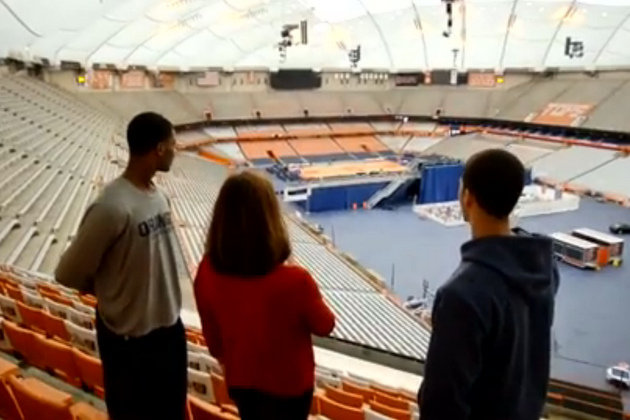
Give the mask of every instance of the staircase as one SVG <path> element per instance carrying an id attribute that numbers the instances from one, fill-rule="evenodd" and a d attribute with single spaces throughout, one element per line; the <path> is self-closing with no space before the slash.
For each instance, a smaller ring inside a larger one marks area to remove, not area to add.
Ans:
<path id="1" fill-rule="evenodd" d="M 384 199 L 390 196 L 402 185 L 408 180 L 408 177 L 400 177 L 391 181 L 388 185 L 381 189 L 371 196 L 367 202 L 367 206 L 370 210 L 375 207 Z"/>

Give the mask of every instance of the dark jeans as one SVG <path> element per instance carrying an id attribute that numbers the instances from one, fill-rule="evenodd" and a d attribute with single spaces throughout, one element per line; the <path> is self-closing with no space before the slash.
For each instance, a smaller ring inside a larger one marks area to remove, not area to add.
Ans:
<path id="1" fill-rule="evenodd" d="M 97 315 L 97 338 L 104 372 L 105 400 L 111 420 L 183 420 L 185 416 L 185 409 L 187 390 L 187 354 L 185 330 L 180 318 L 173 326 L 156 329 L 141 337 L 126 337 L 115 334 L 105 326 L 101 319 Z"/>
<path id="2" fill-rule="evenodd" d="M 282 397 L 273 395 L 252 389 L 230 388 L 229 395 L 236 404 L 238 408 L 241 420 L 307 420 L 311 406 L 313 395 L 313 389 L 300 396 L 294 397 Z"/>

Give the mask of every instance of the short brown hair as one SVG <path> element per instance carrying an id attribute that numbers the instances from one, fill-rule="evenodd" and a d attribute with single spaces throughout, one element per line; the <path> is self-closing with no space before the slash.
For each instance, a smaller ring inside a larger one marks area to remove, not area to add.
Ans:
<path id="1" fill-rule="evenodd" d="M 228 178 L 222 187 L 215 205 L 206 245 L 206 252 L 215 271 L 223 274 L 241 276 L 260 276 L 270 272 L 278 265 L 287 260 L 291 252 L 288 234 L 271 182 L 262 176 L 252 171 L 245 171 Z"/>

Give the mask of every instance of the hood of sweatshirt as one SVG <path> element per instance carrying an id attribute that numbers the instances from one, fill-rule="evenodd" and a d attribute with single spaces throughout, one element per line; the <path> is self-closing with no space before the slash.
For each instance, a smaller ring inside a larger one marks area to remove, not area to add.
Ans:
<path id="1" fill-rule="evenodd" d="M 471 240 L 461 247 L 462 260 L 483 265 L 501 274 L 508 286 L 516 290 L 528 300 L 533 300 L 547 296 L 550 292 L 554 293 L 557 286 L 556 280 L 557 276 L 552 248 L 552 239 L 542 236 L 498 236 Z"/>

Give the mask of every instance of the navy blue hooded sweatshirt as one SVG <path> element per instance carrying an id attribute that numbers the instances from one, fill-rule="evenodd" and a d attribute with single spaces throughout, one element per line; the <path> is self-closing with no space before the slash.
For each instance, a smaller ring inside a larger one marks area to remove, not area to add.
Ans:
<path id="1" fill-rule="evenodd" d="M 558 276 L 552 253 L 552 243 L 549 238 L 531 235 L 482 238 L 465 243 L 461 248 L 462 262 L 449 281 L 438 290 L 433 307 L 433 330 L 425 367 L 424 380 L 419 393 L 421 420 L 540 420 L 546 396 L 550 365 L 551 329 L 553 318 L 555 293 L 558 287 Z"/>

